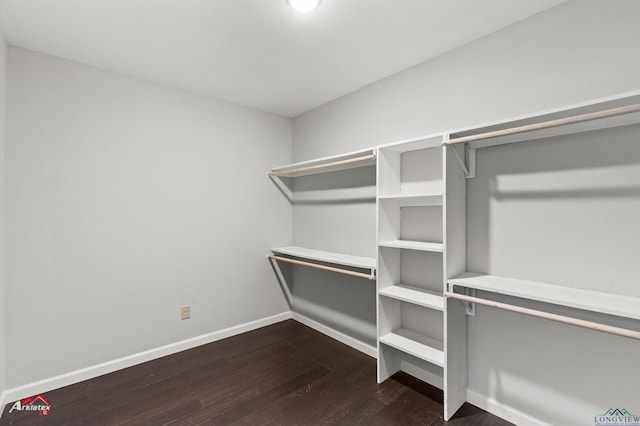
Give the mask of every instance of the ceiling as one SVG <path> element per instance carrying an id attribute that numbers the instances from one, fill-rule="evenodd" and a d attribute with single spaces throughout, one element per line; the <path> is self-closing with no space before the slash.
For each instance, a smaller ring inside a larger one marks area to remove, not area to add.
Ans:
<path id="1" fill-rule="evenodd" d="M 315 12 L 304 14 L 292 10 L 284 0 L 0 0 L 0 26 L 8 44 L 88 64 L 107 70 L 143 78 L 247 106 L 291 117 L 514 23 L 562 2 L 555 0 L 325 0 Z"/>

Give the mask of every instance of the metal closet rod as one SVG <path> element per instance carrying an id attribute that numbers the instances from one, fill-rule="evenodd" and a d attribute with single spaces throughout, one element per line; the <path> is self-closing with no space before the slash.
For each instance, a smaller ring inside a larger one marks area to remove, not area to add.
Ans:
<path id="1" fill-rule="evenodd" d="M 305 266 L 328 271 L 335 272 L 347 275 L 374 280 L 376 279 L 375 275 L 358 272 L 345 269 L 327 266 L 309 262 L 302 261 L 285 257 L 278 256 L 274 255 L 269 255 L 268 257 L 273 260 Z"/>
<path id="2" fill-rule="evenodd" d="M 344 165 L 372 160 L 376 158 L 376 154 L 367 155 L 344 160 L 340 160 L 332 162 L 309 166 L 300 167 L 281 171 L 272 171 L 267 174 L 270 176 L 281 176 L 303 172 L 311 171 L 320 169 L 325 168 Z"/>
<path id="3" fill-rule="evenodd" d="M 499 302 L 492 301 L 476 297 L 450 292 L 445 292 L 446 297 L 487 306 L 504 310 L 541 318 L 558 322 L 613 334 L 640 340 L 640 332 L 623 328 L 611 326 L 603 324 L 560 315 L 537 310 Z"/>
<path id="4" fill-rule="evenodd" d="M 477 134 L 447 140 L 446 144 L 453 144 L 477 141 L 496 137 L 509 135 L 531 131 L 545 129 L 565 125 L 578 123 L 620 115 L 640 111 L 640 104 L 625 106 L 606 110 L 563 118 L 537 123 Z"/>

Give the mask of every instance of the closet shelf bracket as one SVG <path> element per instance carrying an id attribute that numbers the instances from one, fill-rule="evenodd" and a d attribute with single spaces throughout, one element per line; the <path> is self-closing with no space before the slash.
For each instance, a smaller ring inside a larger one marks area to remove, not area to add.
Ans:
<path id="1" fill-rule="evenodd" d="M 476 289 L 468 287 L 458 287 L 458 289 L 462 289 L 465 293 L 455 293 L 453 283 L 448 283 L 447 292 L 445 293 L 445 297 L 450 298 L 455 298 L 463 304 L 465 308 L 465 314 L 468 316 L 475 316 L 475 302 L 472 300 L 476 299 Z M 454 297 L 461 294 L 462 298 Z"/>
<path id="2" fill-rule="evenodd" d="M 476 306 L 474 302 L 470 300 L 462 300 L 462 302 L 465 308 L 465 315 L 475 317 L 476 311 L 475 306 Z M 465 295 L 471 298 L 475 298 L 475 289 L 467 288 L 465 288 Z"/>
<path id="3" fill-rule="evenodd" d="M 476 154 L 477 148 L 465 143 L 464 146 L 464 160 L 462 159 L 458 150 L 454 147 L 453 152 L 455 156 L 463 171 L 465 178 L 470 179 L 476 177 Z"/>

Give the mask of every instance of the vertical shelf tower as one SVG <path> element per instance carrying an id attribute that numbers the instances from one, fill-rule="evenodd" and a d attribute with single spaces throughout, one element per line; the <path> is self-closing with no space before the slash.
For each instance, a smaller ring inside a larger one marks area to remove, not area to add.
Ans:
<path id="1" fill-rule="evenodd" d="M 465 179 L 460 166 L 456 161 L 453 150 L 459 148 L 458 155 L 463 155 L 461 148 L 444 146 L 442 135 L 392 144 L 379 148 L 377 176 L 378 254 L 378 382 L 382 382 L 401 369 L 445 391 L 445 418 L 449 419 L 466 399 L 466 319 L 462 304 L 448 301 L 444 296 L 448 279 L 465 271 Z"/>

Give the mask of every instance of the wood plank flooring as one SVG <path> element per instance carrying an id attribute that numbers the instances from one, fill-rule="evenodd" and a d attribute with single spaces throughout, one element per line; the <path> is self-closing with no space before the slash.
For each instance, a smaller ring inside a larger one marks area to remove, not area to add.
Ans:
<path id="1" fill-rule="evenodd" d="M 287 321 L 162 358 L 43 394 L 51 404 L 51 415 L 42 417 L 36 412 L 8 412 L 14 402 L 5 405 L 0 425 L 278 425 L 477 425 L 501 426 L 510 424 L 467 403 L 450 422 L 443 422 L 442 392 L 401 372 L 380 385 L 376 384 L 376 364 L 374 359 L 292 320 Z"/>

